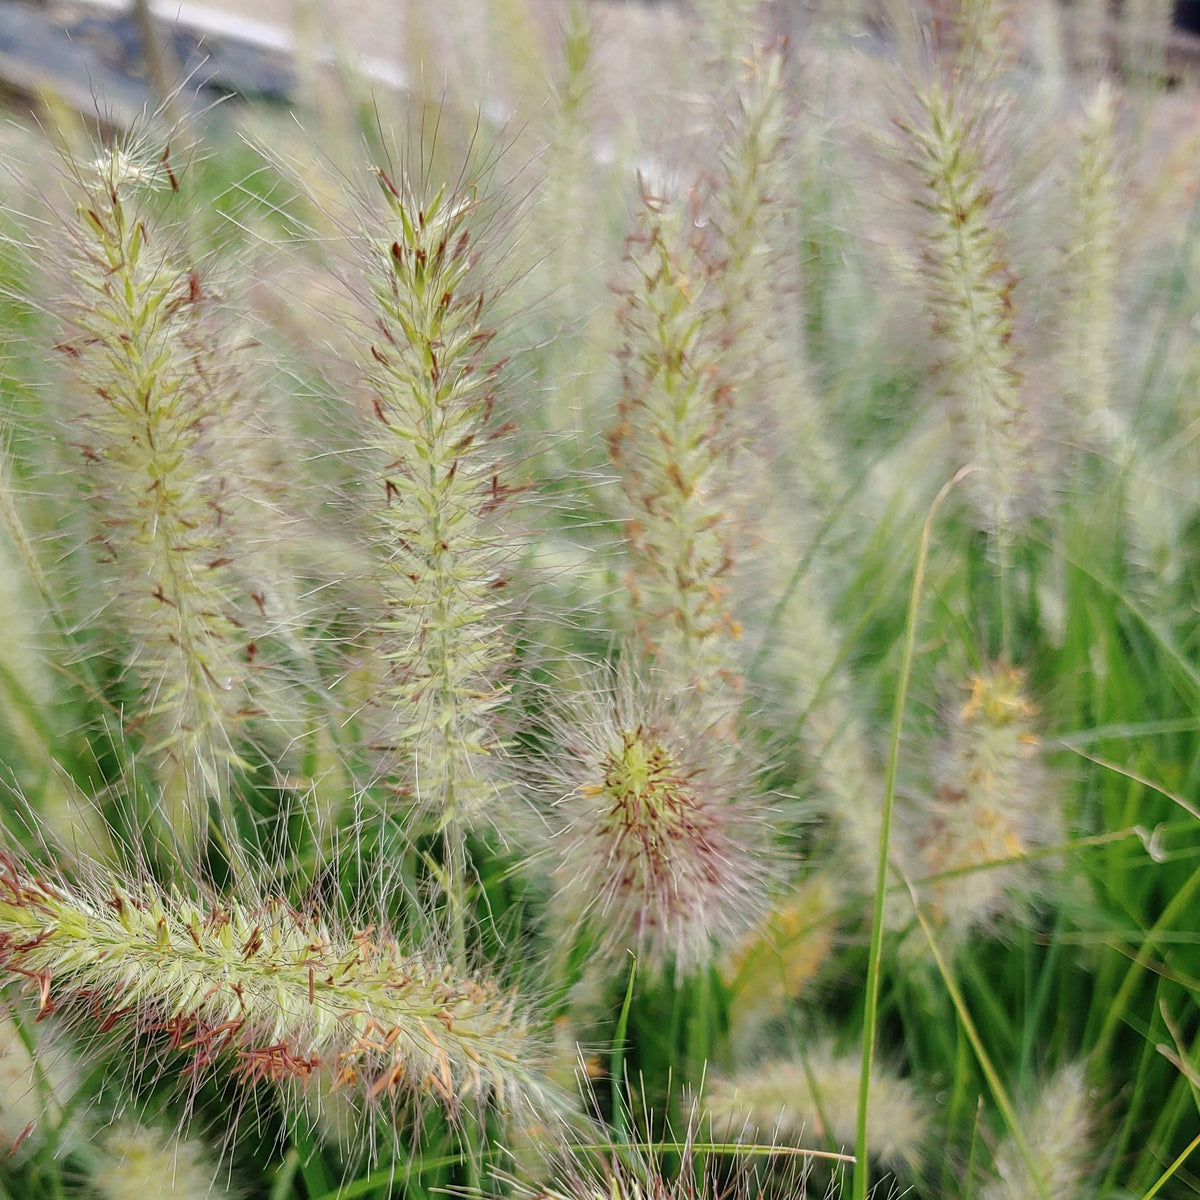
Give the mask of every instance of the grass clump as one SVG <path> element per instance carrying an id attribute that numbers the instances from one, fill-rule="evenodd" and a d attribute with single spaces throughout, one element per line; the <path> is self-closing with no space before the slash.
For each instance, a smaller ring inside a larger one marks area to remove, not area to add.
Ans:
<path id="1" fill-rule="evenodd" d="M 1139 181 L 1150 147 L 1180 140 L 1161 62 L 1151 71 L 1079 5 L 775 6 L 707 3 L 694 27 L 669 11 L 571 7 L 557 41 L 515 0 L 480 6 L 454 96 L 361 97 L 286 121 L 240 112 L 238 155 L 172 152 L 156 128 L 67 153 L 50 188 L 35 133 L 15 143 L 2 254 L 0 605 L 21 646 L 0 654 L 0 979 L 6 1006 L 0 1028 L 0 1194 L 50 1200 L 151 1188 L 287 1200 L 456 1194 L 566 1198 L 825 1195 L 1183 1197 L 1196 1192 L 1195 1010 L 1200 678 L 1194 616 L 1200 468 L 1194 449 L 1196 230 L 1169 165 Z M 456 47 L 431 13 L 410 16 L 414 46 Z M 665 46 L 689 48 L 686 87 L 659 66 Z M 491 80 L 497 93 L 459 105 L 470 79 Z"/>

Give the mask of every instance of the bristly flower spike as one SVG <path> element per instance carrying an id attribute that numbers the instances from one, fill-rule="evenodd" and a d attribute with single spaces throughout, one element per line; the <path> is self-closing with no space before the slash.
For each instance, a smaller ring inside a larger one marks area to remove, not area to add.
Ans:
<path id="1" fill-rule="evenodd" d="M 1050 777 L 1042 763 L 1035 708 L 1026 693 L 1024 673 L 1014 668 L 1000 667 L 972 677 L 969 696 L 951 715 L 948 743 L 935 769 L 936 796 L 923 814 L 916 842 L 927 875 L 944 876 L 929 884 L 937 916 L 956 937 L 993 919 L 1037 881 L 1024 857 L 1031 849 L 1059 840 L 1062 823 L 1051 792 Z"/>
<path id="2" fill-rule="evenodd" d="M 721 361 L 714 280 L 717 269 L 715 239 L 692 200 L 672 203 L 644 194 L 639 232 L 629 239 L 627 251 L 631 280 L 621 306 L 623 381 L 618 423 L 609 438 L 611 453 L 620 474 L 630 562 L 628 586 L 636 630 L 647 658 L 679 687 L 718 698 L 738 681 L 732 650 L 741 632 L 729 604 L 730 580 L 737 556 L 737 527 L 729 469 L 738 438 L 731 389 Z"/>
<path id="3" fill-rule="evenodd" d="M 516 490 L 506 481 L 493 414 L 499 364 L 488 356 L 493 334 L 486 322 L 489 297 L 480 278 L 475 245 L 481 207 L 472 195 L 438 192 L 425 201 L 381 170 L 377 173 L 390 218 L 388 234 L 371 238 L 371 284 L 380 338 L 371 349 L 372 437 L 382 467 L 376 521 L 380 544 L 379 577 L 387 609 L 382 625 L 383 654 L 389 668 L 384 697 L 387 724 L 380 738 L 392 759 L 385 769 L 389 782 L 453 840 L 483 818 L 496 791 L 487 760 L 499 747 L 489 716 L 506 693 L 497 681 L 511 652 L 501 623 L 505 544 L 496 516 Z"/>
<path id="4" fill-rule="evenodd" d="M 224 796 L 225 768 L 239 760 L 235 748 L 239 730 L 254 711 L 235 566 L 239 553 L 233 527 L 235 466 L 218 460 L 211 441 L 219 422 L 229 420 L 237 386 L 222 350 L 207 291 L 196 269 L 160 239 L 144 205 L 147 191 L 179 184 L 168 162 L 117 143 L 77 173 L 84 190 L 72 238 L 73 335 L 58 345 L 82 383 L 84 399 L 77 433 L 99 514 L 98 541 L 113 569 L 114 614 L 129 633 L 130 659 L 142 691 L 133 724 L 145 727 L 149 752 L 164 754 L 183 772 L 185 808 L 176 825 L 185 842 L 204 833 L 209 799 Z"/>
<path id="5" fill-rule="evenodd" d="M 486 979 L 469 977 L 375 935 L 372 926 L 348 934 L 277 899 L 250 907 L 231 901 L 206 902 L 151 886 L 129 887 L 111 875 L 84 889 L 39 877 L 6 853 L 0 859 L 0 972 L 32 991 L 42 1018 L 61 1008 L 99 1035 L 141 1035 L 162 1052 L 179 1054 L 194 1078 L 225 1067 L 242 1083 L 330 1081 L 333 1088 L 357 1088 L 367 1104 L 437 1104 L 453 1115 L 491 1101 L 508 1112 L 541 1098 L 540 1043 L 511 996 Z"/>
<path id="6" fill-rule="evenodd" d="M 969 86 L 974 80 L 956 74 L 948 84 L 936 79 L 917 91 L 918 117 L 900 127 L 910 140 L 912 170 L 922 186 L 919 202 L 925 216 L 921 237 L 921 261 L 933 338 L 940 357 L 940 383 L 957 437 L 955 468 L 967 462 L 980 468 L 968 480 L 980 527 L 1008 543 L 1026 515 L 1033 486 L 1033 434 L 1014 343 L 1013 277 L 1005 255 L 991 188 L 985 180 L 984 163 L 990 113 L 987 100 Z"/>
<path id="7" fill-rule="evenodd" d="M 636 685 L 624 680 L 586 703 L 586 709 L 559 729 L 560 748 L 547 770 L 552 802 L 562 826 L 556 835 L 558 898 L 554 907 L 563 919 L 579 921 L 596 940 L 600 954 L 612 956 L 627 948 L 640 956 L 652 974 L 673 969 L 677 978 L 693 973 L 744 934 L 759 916 L 771 883 L 763 864 L 768 832 L 751 774 L 742 770 L 720 734 L 713 731 L 685 699 L 668 700 L 652 694 L 653 681 Z"/>
<path id="8" fill-rule="evenodd" d="M 1027 1196 L 1046 1195 L 1058 1200 L 1080 1200 L 1091 1193 L 1085 1183 L 1095 1161 L 1093 1142 L 1094 1113 L 1082 1064 L 1074 1063 L 1063 1068 L 1045 1082 L 1035 1100 L 1022 1115 L 1030 1156 L 1023 1155 L 1012 1136 L 1000 1143 L 995 1158 L 995 1174 L 979 1194 L 982 1200 L 1023 1200 Z"/>
<path id="9" fill-rule="evenodd" d="M 1116 150 L 1117 93 L 1108 81 L 1101 81 L 1086 100 L 1071 187 L 1070 236 L 1065 249 L 1067 280 L 1063 334 L 1062 381 L 1069 408 L 1065 416 L 1067 428 L 1102 452 L 1129 451 L 1130 435 L 1113 408 L 1114 345 L 1117 341 L 1119 214 L 1118 210 L 1119 180 Z"/>
<path id="10" fill-rule="evenodd" d="M 105 1200 L 143 1200 L 151 1196 L 172 1200 L 237 1200 L 244 1195 L 244 1189 L 229 1183 L 208 1147 L 195 1137 L 176 1137 L 172 1131 L 123 1119 L 104 1131 L 97 1166 L 91 1171 L 90 1182 Z"/>
<path id="11" fill-rule="evenodd" d="M 706 1110 L 716 1133 L 735 1136 L 757 1136 L 756 1131 L 770 1130 L 781 1143 L 802 1146 L 854 1146 L 861 1056 L 836 1054 L 827 1042 L 811 1047 L 802 1058 L 783 1058 L 756 1063 L 730 1078 L 715 1080 L 706 1096 Z M 915 1171 L 921 1160 L 929 1130 L 929 1106 L 909 1081 L 875 1066 L 869 1084 L 868 1147 L 872 1155 L 887 1163 L 902 1164 Z"/>

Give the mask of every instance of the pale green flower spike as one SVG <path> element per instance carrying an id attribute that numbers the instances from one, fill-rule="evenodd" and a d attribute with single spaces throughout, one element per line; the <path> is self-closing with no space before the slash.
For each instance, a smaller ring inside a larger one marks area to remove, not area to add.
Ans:
<path id="1" fill-rule="evenodd" d="M 736 528 L 728 471 L 737 440 L 732 391 L 720 361 L 714 293 L 716 250 L 713 236 L 690 204 L 674 204 L 645 195 L 638 234 L 629 240 L 627 254 L 632 278 L 621 309 L 623 384 L 618 423 L 609 440 L 625 496 L 626 540 L 630 556 L 629 601 L 641 643 L 657 668 L 680 686 L 711 694 L 737 680 L 731 650 L 741 632 L 729 603 L 731 573 L 736 559 Z"/>
<path id="2" fill-rule="evenodd" d="M 489 715 L 506 694 L 497 679 L 510 655 L 509 643 L 500 624 L 504 540 L 495 515 L 513 493 L 499 465 L 492 416 L 498 367 L 487 356 L 492 334 L 484 322 L 487 300 L 478 280 L 473 239 L 478 212 L 473 198 L 438 192 L 424 204 L 382 172 L 378 173 L 393 223 L 389 235 L 374 242 L 372 285 L 382 339 L 373 346 L 374 418 L 370 433 L 383 465 L 376 519 L 381 541 L 380 579 L 387 607 L 383 624 L 383 654 L 390 667 L 384 699 L 391 715 L 380 739 L 392 755 L 388 780 L 453 835 L 485 817 L 496 791 L 487 760 L 498 748 Z"/>
<path id="3" fill-rule="evenodd" d="M 113 877 L 87 891 L 45 881 L 7 855 L 0 859 L 0 958 L 7 973 L 23 977 L 36 994 L 41 1016 L 63 1007 L 101 1034 L 137 1033 L 190 1060 L 190 1072 L 202 1074 L 225 1065 L 244 1084 L 272 1081 L 358 1089 L 368 1104 L 434 1102 L 452 1113 L 492 1099 L 514 1111 L 540 1095 L 540 1046 L 511 996 L 487 980 L 460 976 L 444 965 L 409 954 L 367 930 L 343 933 L 277 899 L 249 908 L 232 901 L 206 903 L 151 887 L 129 888 Z"/>
<path id="4" fill-rule="evenodd" d="M 768 1130 L 780 1143 L 817 1148 L 854 1146 L 861 1056 L 837 1054 L 824 1042 L 807 1050 L 803 1059 L 779 1059 L 756 1064 L 727 1079 L 715 1080 L 708 1093 L 706 1110 L 716 1133 L 752 1139 Z M 871 1155 L 891 1164 L 903 1163 L 915 1169 L 929 1131 L 929 1106 L 910 1083 L 876 1066 L 871 1069 L 868 1145 Z"/>
<path id="5" fill-rule="evenodd" d="M 910 139 L 912 171 L 921 181 L 920 205 L 925 214 L 921 261 L 933 338 L 939 356 L 940 380 L 956 439 L 954 469 L 968 463 L 978 468 L 967 482 L 981 527 L 1007 543 L 1029 511 L 1034 439 L 1022 393 L 1018 360 L 1014 348 L 1013 276 L 1006 260 L 993 209 L 993 196 L 983 174 L 986 104 L 958 78 L 947 84 L 935 80 L 918 92 L 919 118 L 901 127 Z"/>
<path id="6" fill-rule="evenodd" d="M 79 1071 L 73 1059 L 55 1044 L 51 1034 L 42 1025 L 35 1025 L 30 1014 L 22 1012 L 20 1017 L 7 1012 L 0 1016 L 0 1152 L 19 1158 L 62 1127 L 69 1102 L 78 1084 Z"/>
<path id="7" fill-rule="evenodd" d="M 92 1184 L 106 1200 L 147 1200 L 152 1197 L 168 1200 L 233 1200 L 243 1194 L 242 1189 L 229 1185 L 226 1176 L 205 1144 L 194 1138 L 179 1137 L 176 1132 L 122 1120 L 104 1132 L 100 1162 L 91 1175 Z"/>
<path id="8" fill-rule="evenodd" d="M 1068 410 L 1065 416 L 1067 428 L 1079 432 L 1099 451 L 1126 458 L 1132 450 L 1130 431 L 1113 408 L 1114 347 L 1117 341 L 1119 193 L 1116 153 L 1116 93 L 1109 81 L 1102 81 L 1086 100 L 1071 187 L 1070 224 L 1064 264 L 1067 275 L 1061 374 Z"/>
<path id="9" fill-rule="evenodd" d="M 128 634 L 129 656 L 142 692 L 129 726 L 146 738 L 148 754 L 163 756 L 183 776 L 182 807 L 172 824 L 185 842 L 203 834 L 209 798 L 222 796 L 226 767 L 238 761 L 235 745 L 240 727 L 253 710 L 248 687 L 247 638 L 237 606 L 229 490 L 237 477 L 234 464 L 214 462 L 210 444 L 216 423 L 228 418 L 236 388 L 224 362 L 201 276 L 176 257 L 140 206 L 139 192 L 176 183 L 170 165 L 115 146 L 96 162 L 83 180 L 87 199 L 78 206 L 72 259 L 74 335 L 59 346 L 81 380 L 84 403 L 78 437 L 99 516 L 97 540 L 112 570 L 113 616 Z"/>
<path id="10" fill-rule="evenodd" d="M 1027 860 L 1031 851 L 1062 840 L 1064 821 L 1042 755 L 1035 708 L 1027 696 L 1024 673 L 1000 666 L 971 677 L 968 697 L 951 713 L 947 741 L 935 764 L 933 794 L 919 812 L 910 815 L 915 856 L 920 858 L 924 875 L 935 877 L 923 890 L 932 904 L 934 916 L 954 939 L 962 940 L 971 930 L 986 926 L 1038 888 L 1037 863 Z"/>
<path id="11" fill-rule="evenodd" d="M 1072 1064 L 1060 1070 L 1044 1084 L 1034 1103 L 1021 1115 L 1032 1157 L 1030 1163 L 1010 1137 L 1002 1142 L 995 1155 L 995 1175 L 979 1194 L 982 1200 L 1031 1200 L 1045 1194 L 1056 1200 L 1081 1200 L 1090 1193 L 1085 1187 L 1086 1178 L 1095 1161 L 1092 1133 L 1093 1109 L 1082 1064 Z"/>

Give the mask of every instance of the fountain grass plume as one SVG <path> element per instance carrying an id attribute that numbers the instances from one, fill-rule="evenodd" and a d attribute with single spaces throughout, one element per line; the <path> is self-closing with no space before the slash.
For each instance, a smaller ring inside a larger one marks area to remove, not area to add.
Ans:
<path id="1" fill-rule="evenodd" d="M 579 922 L 596 940 L 597 953 L 610 960 L 626 948 L 639 956 L 651 974 L 673 970 L 677 978 L 693 973 L 742 936 L 760 916 L 771 882 L 765 859 L 769 832 L 754 776 L 722 730 L 715 730 L 704 705 L 657 688 L 652 673 L 636 683 L 627 676 L 581 701 L 580 710 L 558 724 L 558 750 L 543 771 L 558 828 L 555 835 L 557 896 L 553 909 L 561 920 Z"/>
<path id="2" fill-rule="evenodd" d="M 90 1183 L 105 1200 L 144 1200 L 148 1197 L 165 1197 L 170 1200 L 240 1200 L 246 1191 L 227 1179 L 207 1145 L 193 1137 L 178 1137 L 174 1131 L 122 1119 L 104 1131 L 97 1163 L 90 1174 Z"/>
<path id="3" fill-rule="evenodd" d="M 268 1081 L 357 1090 L 370 1105 L 390 1104 L 396 1111 L 435 1103 L 452 1116 L 492 1103 L 504 1112 L 541 1102 L 541 1043 L 514 996 L 485 978 L 468 976 L 427 956 L 407 952 L 370 926 L 349 932 L 273 897 L 253 905 L 129 884 L 97 867 L 87 887 L 38 875 L 7 851 L 0 858 L 0 971 L 34 993 L 40 1020 L 61 1009 L 95 1037 L 135 1035 L 196 1080 L 223 1068 L 245 1086 Z"/>
<path id="4" fill-rule="evenodd" d="M 1085 1183 L 1095 1160 L 1093 1140 L 1093 1104 L 1089 1095 L 1083 1065 L 1076 1063 L 1062 1068 L 1043 1084 L 1035 1100 L 1022 1115 L 1031 1156 L 1023 1155 L 1012 1138 L 1005 1139 L 996 1150 L 993 1176 L 979 1193 L 981 1200 L 1022 1200 L 1026 1197 L 1044 1194 L 1058 1200 L 1079 1200 L 1092 1193 Z"/>
<path id="5" fill-rule="evenodd" d="M 387 230 L 371 236 L 369 272 L 379 335 L 371 350 L 372 417 L 369 430 L 381 463 L 375 519 L 379 544 L 378 573 L 387 609 L 381 623 L 383 657 L 389 667 L 382 698 L 388 723 L 380 738 L 391 760 L 384 769 L 389 785 L 452 837 L 485 817 L 496 790 L 487 761 L 499 748 L 490 715 L 507 693 L 498 681 L 511 652 L 501 621 L 506 537 L 496 519 L 515 491 L 498 456 L 505 427 L 492 420 L 500 365 L 490 353 L 489 301 L 475 241 L 481 213 L 474 194 L 439 191 L 421 199 L 406 180 L 393 181 L 382 169 L 377 174 L 387 209 Z"/>
<path id="6" fill-rule="evenodd" d="M 950 44 L 957 69 L 969 73 L 977 81 L 983 81 L 1015 62 L 1016 54 L 1011 28 L 1014 16 L 1011 0 L 950 0 L 943 12 L 934 17 L 934 37 Z"/>
<path id="7" fill-rule="evenodd" d="M 153 190 L 179 187 L 167 153 L 157 158 L 140 146 L 115 143 L 90 164 L 73 164 L 82 193 L 70 239 L 70 328 L 57 347 L 79 385 L 78 416 L 72 436 L 81 451 L 96 512 L 95 542 L 111 571 L 112 619 L 127 635 L 125 652 L 141 687 L 129 723 L 141 733 L 147 753 L 171 760 L 184 775 L 184 802 L 175 825 L 185 841 L 203 834 L 209 799 L 223 795 L 225 770 L 239 761 L 236 743 L 247 718 L 256 711 L 250 691 L 251 655 L 235 568 L 239 553 L 230 512 L 237 468 L 217 461 L 210 444 L 217 424 L 228 419 L 236 387 L 203 277 L 152 218 L 146 199 Z"/>
<path id="8" fill-rule="evenodd" d="M 1065 418 L 1067 428 L 1101 451 L 1119 450 L 1129 438 L 1112 406 L 1118 299 L 1118 171 L 1116 151 L 1116 92 L 1110 82 L 1101 81 L 1086 100 L 1070 191 L 1069 237 L 1065 248 L 1066 294 L 1060 370 L 1068 409 Z"/>
<path id="9" fill-rule="evenodd" d="M 51 1032 L 33 1023 L 32 1016 L 23 1006 L 9 1004 L 7 1010 L 0 1014 L 0 1147 L 6 1146 L 8 1157 L 21 1157 L 42 1143 L 47 1134 L 57 1132 L 65 1121 L 81 1074 L 78 1064 L 64 1044 L 57 1044 Z"/>
<path id="10" fill-rule="evenodd" d="M 753 337 L 752 324 L 769 315 L 765 298 L 771 295 L 768 261 L 773 251 L 773 227 L 788 187 L 784 150 L 789 124 L 789 103 L 785 79 L 785 44 L 775 43 L 764 47 L 754 43 L 747 48 L 732 92 L 733 109 L 726 134 L 719 149 L 719 179 L 715 205 L 725 254 L 719 279 L 726 313 L 732 326 L 731 337 Z M 755 346 L 756 353 L 763 353 L 768 347 Z M 753 293 L 753 302 L 747 303 L 746 292 Z"/>
<path id="11" fill-rule="evenodd" d="M 921 265 L 932 337 L 938 354 L 939 380 L 957 441 L 953 448 L 957 467 L 969 462 L 979 468 L 967 483 L 980 527 L 998 537 L 1002 544 L 1010 540 L 1028 513 L 1033 485 L 1033 431 L 1022 393 L 1022 379 L 1014 341 L 1014 278 L 1005 255 L 993 192 L 985 178 L 985 161 L 994 113 L 982 81 L 974 75 L 954 73 L 949 82 L 937 78 L 916 89 L 917 116 L 898 125 L 907 138 L 910 171 L 920 184 L 919 206 L 925 217 L 920 235 Z"/>
<path id="12" fill-rule="evenodd" d="M 797 179 L 812 169 L 797 144 L 795 103 L 789 83 L 789 48 L 784 39 L 767 40 L 752 25 L 737 58 L 738 68 L 719 118 L 724 127 L 710 204 L 719 266 L 712 280 L 717 312 L 710 335 L 720 345 L 720 363 L 732 393 L 744 447 L 731 471 L 741 480 L 759 480 L 762 459 L 769 468 L 746 507 L 760 513 L 775 507 L 780 489 L 793 498 L 798 492 L 812 508 L 844 486 L 845 468 L 826 428 L 827 416 L 814 388 L 795 306 L 804 286 L 791 249 L 801 233 L 795 211 Z M 766 522 L 760 516 L 746 534 L 759 534 Z M 753 560 L 753 552 L 743 550 L 741 560 Z"/>
<path id="13" fill-rule="evenodd" d="M 990 921 L 1034 890 L 1038 878 L 1024 856 L 1032 849 L 1061 840 L 1062 815 L 1052 793 L 1050 776 L 1042 762 L 1035 708 L 1026 693 L 1024 673 L 1014 668 L 998 667 L 971 677 L 968 696 L 950 714 L 947 743 L 935 766 L 935 796 L 916 819 L 920 825 L 911 833 L 927 874 L 936 877 L 927 885 L 937 919 L 957 938 Z"/>
<path id="14" fill-rule="evenodd" d="M 775 902 L 773 907 L 757 927 L 726 955 L 720 964 L 722 978 L 728 990 L 731 1025 L 756 1036 L 764 1022 L 778 1016 L 789 1003 L 807 994 L 834 949 L 840 890 L 832 872 L 817 869 Z"/>
<path id="15" fill-rule="evenodd" d="M 728 1078 L 714 1080 L 706 1095 L 706 1111 L 716 1133 L 753 1137 L 756 1130 L 770 1129 L 781 1144 L 839 1149 L 855 1145 L 861 1060 L 859 1054 L 839 1055 L 824 1041 L 807 1049 L 802 1056 L 757 1063 Z M 874 1065 L 869 1084 L 870 1114 L 867 1132 L 868 1152 L 884 1162 L 916 1171 L 924 1153 L 930 1118 L 929 1107 L 910 1082 Z"/>
<path id="16" fill-rule="evenodd" d="M 629 277 L 618 317 L 622 336 L 622 397 L 609 444 L 623 490 L 626 539 L 631 565 L 627 578 L 635 629 L 647 657 L 681 686 L 717 696 L 740 679 L 731 653 L 741 631 L 730 605 L 731 581 L 739 547 L 729 469 L 738 438 L 733 389 L 723 366 L 717 328 L 715 282 L 719 269 L 716 240 L 703 215 L 698 194 L 672 203 L 643 191 L 638 231 L 627 241 Z"/>
<path id="17" fill-rule="evenodd" d="M 629 1143 L 603 1138 L 593 1144 L 567 1144 L 530 1174 L 533 1179 L 497 1172 L 498 1190 L 490 1194 L 512 1195 L 522 1200 L 754 1200 L 808 1196 L 808 1175 L 815 1155 L 804 1155 L 777 1144 L 738 1147 L 702 1141 L 705 1123 L 702 1114 L 694 1104 L 685 1110 L 686 1124 L 681 1134 L 676 1134 L 668 1118 L 659 1137 L 648 1128 Z M 826 1195 L 837 1195 L 832 1186 Z"/>

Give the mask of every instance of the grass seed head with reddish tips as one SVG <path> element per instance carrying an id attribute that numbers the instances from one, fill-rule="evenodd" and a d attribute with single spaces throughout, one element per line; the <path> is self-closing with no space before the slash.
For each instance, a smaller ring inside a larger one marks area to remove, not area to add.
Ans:
<path id="1" fill-rule="evenodd" d="M 677 976 L 688 975 L 710 961 L 715 952 L 744 933 L 757 917 L 769 884 L 763 862 L 767 826 L 754 804 L 755 779 L 736 759 L 739 749 L 715 734 L 680 701 L 665 702 L 629 685 L 619 685 L 606 711 L 598 699 L 595 708 L 561 733 L 565 751 L 551 770 L 560 817 L 558 887 L 565 911 L 589 928 L 607 955 L 629 948 L 657 973 L 672 963 Z"/>
<path id="2" fill-rule="evenodd" d="M 133 140 L 113 146 L 87 166 L 68 161 L 79 205 L 65 226 L 66 260 L 59 352 L 73 415 L 63 431 L 81 457 L 93 510 L 91 535 L 104 581 L 98 593 L 112 609 L 109 633 L 138 685 L 125 717 L 127 729 L 162 769 L 172 834 L 185 845 L 207 838 L 210 799 L 223 797 L 252 719 L 258 715 L 253 609 L 244 581 L 251 558 L 246 505 L 253 488 L 235 449 L 249 433 L 242 395 L 244 380 L 232 329 L 183 239 L 155 217 L 148 193 L 179 188 L 169 161 Z"/>
<path id="3" fill-rule="evenodd" d="M 497 791 L 491 763 L 501 749 L 492 714 L 505 698 L 503 675 L 512 651 L 503 621 L 506 558 L 513 536 L 497 518 L 519 488 L 509 479 L 502 449 L 506 427 L 493 417 L 502 364 L 491 349 L 494 333 L 488 322 L 495 299 L 475 243 L 483 222 L 481 206 L 469 189 L 458 195 L 441 190 L 425 198 L 381 171 L 377 172 L 388 213 L 370 239 L 369 276 L 377 328 L 368 363 L 373 394 L 368 429 L 379 473 L 374 516 L 378 579 L 386 609 L 380 622 L 382 656 L 389 668 L 380 706 L 387 712 L 377 739 L 386 754 L 384 771 L 395 790 L 456 839 L 464 828 L 493 820 Z"/>
<path id="4" fill-rule="evenodd" d="M 185 1075 L 197 1080 L 225 1067 L 240 1084 L 294 1083 L 307 1087 L 332 1075 L 332 1089 L 357 1089 L 370 1106 L 392 1105 L 397 1119 L 409 1107 L 438 1106 L 453 1117 L 475 1105 L 516 1112 L 542 1095 L 539 1041 L 512 996 L 487 979 L 471 977 L 376 935 L 371 927 L 351 933 L 273 899 L 251 906 L 229 901 L 207 903 L 151 885 L 132 887 L 111 876 L 85 888 L 36 876 L 9 854 L 0 855 L 0 980 L 24 981 L 44 1018 L 58 1009 L 96 1034 L 137 1035 L 165 1059 L 182 1055 Z"/>

